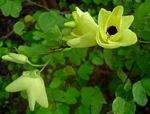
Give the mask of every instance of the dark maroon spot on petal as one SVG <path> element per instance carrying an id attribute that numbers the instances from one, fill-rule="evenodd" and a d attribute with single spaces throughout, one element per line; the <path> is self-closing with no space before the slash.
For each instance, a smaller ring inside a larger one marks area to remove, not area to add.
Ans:
<path id="1" fill-rule="evenodd" d="M 107 30 L 107 31 L 109 35 L 113 35 L 117 33 L 117 28 L 114 26 L 110 26 Z"/>

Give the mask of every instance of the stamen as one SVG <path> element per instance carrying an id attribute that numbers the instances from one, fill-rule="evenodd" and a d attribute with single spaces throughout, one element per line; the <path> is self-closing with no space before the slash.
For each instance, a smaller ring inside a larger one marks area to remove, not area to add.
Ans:
<path id="1" fill-rule="evenodd" d="M 107 30 L 107 31 L 109 35 L 113 35 L 117 33 L 117 28 L 114 26 L 110 26 Z"/>

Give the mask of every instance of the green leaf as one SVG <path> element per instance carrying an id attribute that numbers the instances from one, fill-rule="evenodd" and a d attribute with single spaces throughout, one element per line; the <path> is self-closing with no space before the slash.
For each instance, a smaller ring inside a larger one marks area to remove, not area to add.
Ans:
<path id="1" fill-rule="evenodd" d="M 113 4 L 118 5 L 119 5 L 121 1 L 119 0 L 113 0 Z"/>
<path id="2" fill-rule="evenodd" d="M 113 100 L 112 109 L 114 113 L 115 114 L 135 114 L 136 106 L 133 102 L 129 101 L 128 102 L 124 100 L 124 99 L 120 97 L 116 97 L 114 101 Z"/>
<path id="3" fill-rule="evenodd" d="M 3 41 L 0 41 L 0 47 L 4 46 L 3 45 Z"/>
<path id="4" fill-rule="evenodd" d="M 1 58 L 4 54 L 5 55 L 9 53 L 9 49 L 4 47 L 0 47 L 0 56 Z"/>
<path id="5" fill-rule="evenodd" d="M 132 86 L 131 80 L 129 79 L 128 78 L 124 86 L 124 90 L 127 91 L 131 90 Z"/>
<path id="6" fill-rule="evenodd" d="M 138 105 L 139 104 L 141 106 L 145 106 L 148 100 L 146 96 L 146 92 L 141 83 L 141 81 L 139 81 L 133 84 L 133 89 L 132 90 L 134 99 Z"/>
<path id="7" fill-rule="evenodd" d="M 49 98 L 50 102 L 53 102 L 54 100 L 58 102 L 64 102 L 65 100 L 64 101 L 65 92 L 64 91 L 57 88 L 54 89 L 49 87 L 45 90 L 47 90 L 48 100 Z"/>
<path id="8" fill-rule="evenodd" d="M 16 22 L 18 23 L 15 23 L 14 27 L 13 25 L 13 30 L 16 34 L 21 35 L 22 35 L 24 31 L 23 30 L 25 29 L 25 25 L 24 22 L 20 21 Z"/>
<path id="9" fill-rule="evenodd" d="M 129 101 L 127 102 L 126 102 L 124 107 L 125 113 L 123 114 L 135 114 L 136 110 L 136 105 L 133 103 L 135 102 Z"/>
<path id="10" fill-rule="evenodd" d="M 81 0 L 86 4 L 90 4 L 92 1 L 93 0 Z"/>
<path id="11" fill-rule="evenodd" d="M 47 48 L 46 46 L 39 44 L 34 44 L 30 47 L 25 45 L 23 46 L 19 46 L 18 51 L 20 53 L 27 55 L 28 57 L 39 56 L 39 57 L 45 55 L 43 54 L 48 54 L 49 52 L 48 46 Z"/>
<path id="12" fill-rule="evenodd" d="M 83 87 L 81 90 L 81 97 L 82 99 L 81 100 L 82 104 L 88 107 L 91 107 L 91 110 L 92 114 L 99 114 L 104 103 L 105 105 L 106 102 L 99 88 L 97 87 L 94 88 L 90 87 Z"/>
<path id="13" fill-rule="evenodd" d="M 50 109 L 46 108 L 39 108 L 35 110 L 34 113 L 35 114 L 53 114 L 53 113 Z"/>
<path id="14" fill-rule="evenodd" d="M 59 103 L 57 107 L 57 109 L 61 111 L 62 113 L 63 114 L 69 114 L 69 107 L 67 105 Z M 59 112 L 58 114 L 60 114 Z"/>
<path id="15" fill-rule="evenodd" d="M 87 63 L 83 63 L 85 64 L 80 65 L 80 67 L 77 72 L 80 77 L 81 78 L 85 80 L 89 80 L 90 73 L 91 75 L 93 71 L 93 66 Z"/>
<path id="16" fill-rule="evenodd" d="M 98 5 L 101 3 L 101 0 L 93 0 L 94 3 Z"/>
<path id="17" fill-rule="evenodd" d="M 90 56 L 89 57 L 91 61 L 94 65 L 102 65 L 104 62 L 102 51 L 100 49 L 97 49 L 93 50 L 91 53 L 90 51 Z"/>
<path id="18" fill-rule="evenodd" d="M 18 17 L 20 12 L 22 9 L 22 0 L 6 0 L 6 2 L 0 6 L 0 10 L 1 9 L 4 16 L 8 16 L 11 15 L 13 17 Z"/>
<path id="19" fill-rule="evenodd" d="M 120 78 L 123 83 L 127 80 L 127 74 L 126 76 L 125 72 L 123 72 L 120 68 L 117 72 L 118 77 Z"/>
<path id="20" fill-rule="evenodd" d="M 75 74 L 75 69 L 71 66 L 67 66 L 64 68 L 64 72 L 68 75 L 75 75 L 76 73 Z"/>
<path id="21" fill-rule="evenodd" d="M 92 114 L 90 112 L 90 108 L 89 108 L 86 106 L 82 105 L 80 106 L 76 109 L 75 114 Z"/>
<path id="22" fill-rule="evenodd" d="M 130 92 L 129 90 L 125 90 L 125 85 L 123 84 L 119 84 L 118 83 L 117 88 L 115 91 L 115 96 L 117 96 L 118 98 L 118 96 L 123 98 L 128 101 L 128 100 L 132 100 L 133 98 L 132 92 L 130 88 Z"/>
<path id="23" fill-rule="evenodd" d="M 87 54 L 88 49 L 86 48 L 81 48 L 77 49 L 72 49 L 65 51 L 64 52 L 64 56 L 68 58 L 70 59 L 68 60 L 70 60 L 72 64 L 79 65 L 80 65 L 82 60 L 85 60 L 85 58 Z"/>
<path id="24" fill-rule="evenodd" d="M 94 90 L 94 92 L 92 96 L 90 97 L 92 97 L 91 108 L 91 114 L 100 114 L 103 104 L 107 104 L 106 103 L 105 99 L 102 93 L 98 87 L 95 87 Z"/>
<path id="25" fill-rule="evenodd" d="M 0 101 L 2 99 L 9 98 L 9 93 L 5 91 L 1 91 L 0 97 Z"/>
<path id="26" fill-rule="evenodd" d="M 117 70 L 121 68 L 123 64 L 121 60 L 119 60 L 121 59 L 117 57 L 114 51 L 116 50 L 104 49 L 103 56 L 104 54 L 104 59 L 106 63 L 109 67 L 109 68 L 113 70 Z"/>
<path id="27" fill-rule="evenodd" d="M 123 114 L 124 110 L 124 107 L 125 103 L 124 99 L 123 99 L 120 97 L 116 97 L 114 101 L 113 100 L 112 109 L 114 113 L 115 114 Z"/>
<path id="28" fill-rule="evenodd" d="M 140 69 L 145 73 L 146 73 L 150 74 L 150 68 L 149 70 L 150 66 L 150 61 L 149 57 L 150 59 L 150 54 L 145 52 L 140 51 L 142 52 L 137 53 L 137 56 L 136 61 Z"/>
<path id="29" fill-rule="evenodd" d="M 41 10 L 37 10 L 33 15 L 33 17 L 37 22 L 40 16 L 43 12 Z"/>
<path id="30" fill-rule="evenodd" d="M 81 101 L 83 105 L 84 104 L 86 106 L 90 106 L 92 98 L 92 97 L 94 90 L 92 87 L 83 87 L 81 90 L 81 99 L 82 97 Z M 90 91 L 90 92 L 89 93 L 89 91 Z"/>
<path id="31" fill-rule="evenodd" d="M 5 2 L 5 0 L 0 0 L 0 5 L 3 5 Z"/>
<path id="32" fill-rule="evenodd" d="M 62 64 L 62 65 L 65 64 L 65 59 L 63 53 L 64 52 L 56 52 L 52 54 L 53 58 L 55 62 L 55 63 Z"/>
<path id="33" fill-rule="evenodd" d="M 150 95 L 150 78 L 143 78 L 141 81 L 142 84 L 145 90 L 149 97 Z"/>
<path id="34" fill-rule="evenodd" d="M 13 44 L 12 46 L 12 42 L 9 38 L 5 43 L 8 48 L 12 48 Z"/>
<path id="35" fill-rule="evenodd" d="M 149 36 L 150 32 L 150 28 L 149 24 L 150 26 L 150 20 L 149 22 L 150 16 L 150 10 L 149 5 L 150 7 L 150 1 L 147 1 L 143 3 L 136 9 L 134 16 L 135 18 L 134 17 L 134 22 L 133 24 L 134 30 L 137 34 L 138 36 L 147 41 L 150 41 L 150 37 Z"/>
<path id="36" fill-rule="evenodd" d="M 44 39 L 48 37 L 50 36 L 48 36 L 43 32 L 38 31 L 34 31 L 33 34 L 33 39 L 35 40 L 39 40 Z"/>
<path id="37" fill-rule="evenodd" d="M 50 86 L 52 88 L 58 88 L 61 84 L 62 82 L 60 78 L 54 78 L 51 83 Z"/>
<path id="38" fill-rule="evenodd" d="M 92 62 L 93 64 L 98 65 L 102 65 L 103 63 L 102 58 L 95 56 L 94 58 L 93 56 Z"/>
<path id="39" fill-rule="evenodd" d="M 32 34 L 34 35 L 33 38 L 33 39 L 38 40 L 39 40 L 43 39 L 42 44 L 52 48 L 56 48 L 60 47 L 60 45 L 62 41 L 61 42 L 62 38 L 62 35 L 60 31 L 60 30 L 56 24 L 55 26 L 52 27 L 54 28 L 49 28 L 49 31 L 45 32 L 36 31 Z"/>
<path id="40" fill-rule="evenodd" d="M 68 76 L 64 71 L 64 69 L 61 69 L 54 72 L 54 74 L 55 76 L 61 78 L 63 80 L 67 78 Z"/>
<path id="41" fill-rule="evenodd" d="M 125 62 L 125 67 L 129 70 L 131 70 L 134 60 L 129 60 Z"/>
<path id="42" fill-rule="evenodd" d="M 30 31 L 26 32 L 26 28 L 23 32 L 23 35 L 22 33 L 21 37 L 25 42 L 32 43 L 36 41 L 33 39 L 33 31 Z"/>
<path id="43" fill-rule="evenodd" d="M 66 103 L 69 104 L 74 104 L 78 101 L 76 99 L 80 94 L 78 90 L 75 88 L 72 87 L 68 88 L 68 89 L 66 93 L 65 92 L 65 97 L 64 98 Z"/>
<path id="44" fill-rule="evenodd" d="M 39 17 L 38 22 L 38 24 L 42 31 L 46 32 L 50 31 L 50 29 L 57 25 L 60 27 L 63 27 L 64 19 L 61 17 L 63 16 L 61 16 L 55 11 L 54 11 L 50 10 L 52 11 L 42 13 Z"/>

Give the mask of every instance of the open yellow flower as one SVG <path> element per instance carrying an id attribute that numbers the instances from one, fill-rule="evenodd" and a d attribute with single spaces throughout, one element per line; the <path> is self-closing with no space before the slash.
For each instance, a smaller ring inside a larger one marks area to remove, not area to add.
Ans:
<path id="1" fill-rule="evenodd" d="M 8 92 L 12 92 L 25 91 L 27 94 L 27 96 L 29 103 L 30 110 L 34 111 L 35 104 L 36 102 L 42 106 L 46 108 L 48 107 L 48 101 L 45 89 L 45 86 L 43 80 L 40 76 L 40 72 L 37 70 L 33 70 L 35 71 L 26 71 L 22 73 L 24 74 L 17 79 L 11 83 L 6 87 L 6 91 Z"/>
<path id="2" fill-rule="evenodd" d="M 123 8 L 122 6 L 118 6 L 114 8 L 112 12 L 106 10 L 102 8 L 99 13 L 98 20 L 99 27 L 97 32 L 96 39 L 98 45 L 104 48 L 117 48 L 121 46 L 128 46 L 136 43 L 137 42 L 137 38 L 136 34 L 129 29 L 130 26 L 134 19 L 135 18 L 131 15 L 127 16 L 122 16 L 123 12 Z"/>
<path id="3" fill-rule="evenodd" d="M 89 47 L 96 45 L 97 45 L 95 37 L 96 37 L 96 33 L 98 26 L 88 12 L 82 12 L 77 6 L 76 8 L 76 12 L 75 10 L 72 14 L 75 21 L 75 25 L 76 25 L 71 34 L 73 38 L 73 39 L 68 40 L 67 43 L 67 44 L 73 48 Z M 71 23 L 72 25 L 72 22 Z"/>

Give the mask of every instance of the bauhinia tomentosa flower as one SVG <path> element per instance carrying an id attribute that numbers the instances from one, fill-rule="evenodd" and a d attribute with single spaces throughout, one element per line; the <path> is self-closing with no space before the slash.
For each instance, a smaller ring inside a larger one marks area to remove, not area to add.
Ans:
<path id="1" fill-rule="evenodd" d="M 106 10 L 102 8 L 99 13 L 98 20 L 99 28 L 97 32 L 96 39 L 98 45 L 104 48 L 117 48 L 123 46 L 128 46 L 136 43 L 137 42 L 137 38 L 136 34 L 129 29 L 130 26 L 134 19 L 135 18 L 131 15 L 126 16 L 122 16 L 123 14 L 123 8 L 122 6 L 118 6 L 114 8 L 112 12 Z"/>
<path id="2" fill-rule="evenodd" d="M 21 64 L 26 64 L 24 63 L 28 62 L 28 57 L 26 57 L 26 56 L 22 54 L 10 53 L 7 55 L 2 56 L 3 61 L 4 60 L 13 62 Z"/>
<path id="3" fill-rule="evenodd" d="M 27 97 L 29 104 L 30 110 L 34 111 L 35 104 L 36 102 L 42 106 L 46 108 L 48 107 L 48 101 L 46 92 L 45 87 L 43 80 L 40 76 L 40 72 L 38 70 L 34 70 L 32 71 L 27 71 L 23 72 L 22 76 L 21 76 L 17 79 L 11 83 L 6 87 L 6 91 L 8 92 L 12 92 L 25 91 L 27 95 Z"/>
<path id="4" fill-rule="evenodd" d="M 68 40 L 67 43 L 67 44 L 73 48 L 87 47 L 91 47 L 92 46 L 97 45 L 95 37 L 96 37 L 96 33 L 98 26 L 88 12 L 82 12 L 77 6 L 76 8 L 76 12 L 75 10 L 72 14 L 75 21 L 75 25 L 73 22 L 67 23 L 64 24 L 69 26 L 70 23 L 71 26 L 75 26 L 75 27 L 72 32 L 71 34 L 73 38 L 73 39 Z"/>

